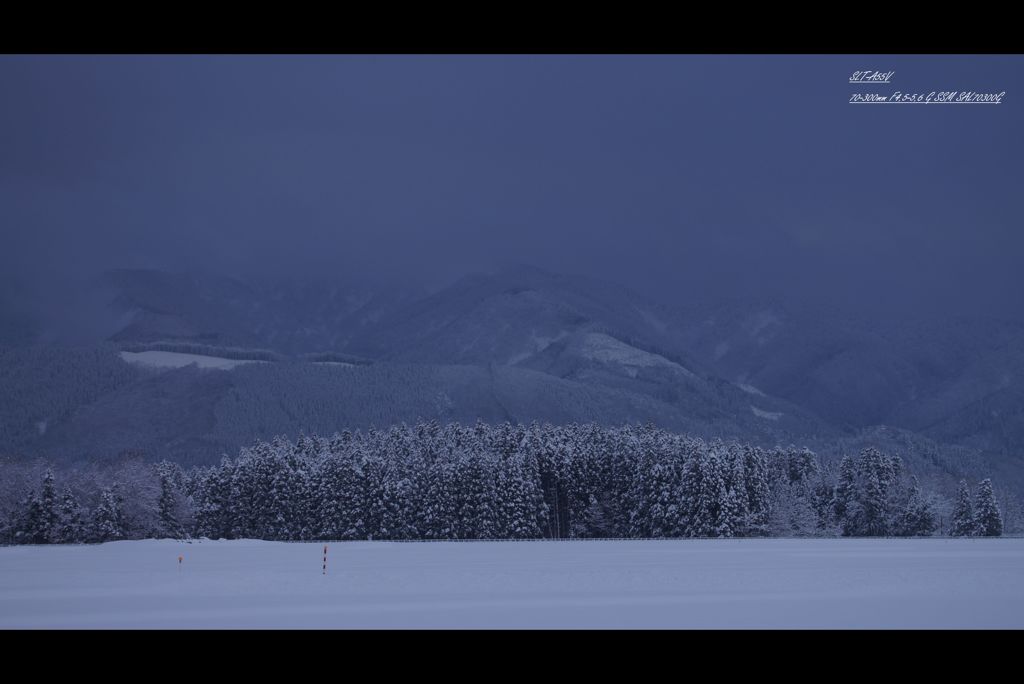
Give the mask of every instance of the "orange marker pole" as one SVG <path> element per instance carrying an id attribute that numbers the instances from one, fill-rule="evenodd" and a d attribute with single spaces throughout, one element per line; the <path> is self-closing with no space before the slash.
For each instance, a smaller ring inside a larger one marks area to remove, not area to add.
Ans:
<path id="1" fill-rule="evenodd" d="M 183 555 L 179 555 L 178 558 L 178 569 L 180 572 L 182 564 L 183 560 Z"/>

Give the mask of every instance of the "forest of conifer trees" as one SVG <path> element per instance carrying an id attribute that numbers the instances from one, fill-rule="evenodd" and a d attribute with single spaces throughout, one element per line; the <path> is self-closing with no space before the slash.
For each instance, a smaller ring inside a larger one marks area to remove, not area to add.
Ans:
<path id="1" fill-rule="evenodd" d="M 767 450 L 734 442 L 709 442 L 647 426 L 477 424 L 469 426 L 431 422 L 322 437 L 261 441 L 214 466 L 183 469 L 177 463 L 129 461 L 107 477 L 8 463 L 0 498 L 0 540 L 15 544 L 75 543 L 155 537 L 289 540 L 422 540 L 728 537 L 1001 535 L 1001 515 L 989 479 L 980 483 L 973 503 L 964 482 L 949 526 L 942 525 L 936 510 L 938 494 L 923 491 L 898 458 L 871 448 L 843 458 L 837 470 L 822 465 L 812 451 L 792 447 Z"/>

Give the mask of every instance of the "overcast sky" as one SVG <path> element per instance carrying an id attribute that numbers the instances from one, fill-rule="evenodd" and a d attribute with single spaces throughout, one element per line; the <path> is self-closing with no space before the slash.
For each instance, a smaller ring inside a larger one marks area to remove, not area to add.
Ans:
<path id="1" fill-rule="evenodd" d="M 0 268 L 37 284 L 117 266 L 207 270 L 229 274 L 330 272 L 389 279 L 424 278 L 436 283 L 509 260 L 609 278 L 671 302 L 721 295 L 811 296 L 841 305 L 1024 316 L 1024 56 L 84 56 L 0 56 Z M 851 92 L 928 92 L 946 90 L 1007 93 L 1000 105 L 850 105 Z M 850 73 L 863 69 L 894 70 L 891 85 L 849 85 Z"/>

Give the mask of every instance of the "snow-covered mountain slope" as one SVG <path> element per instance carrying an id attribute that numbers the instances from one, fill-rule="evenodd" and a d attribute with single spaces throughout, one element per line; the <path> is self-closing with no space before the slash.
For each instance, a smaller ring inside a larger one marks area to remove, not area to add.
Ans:
<path id="1" fill-rule="evenodd" d="M 121 315 L 127 323 L 111 338 L 117 342 L 191 341 L 209 344 L 266 348 L 289 354 L 308 352 L 339 351 L 364 327 L 374 325 L 383 314 L 417 294 L 397 287 L 373 287 L 344 280 L 259 278 L 247 281 L 231 278 L 189 274 L 178 274 L 149 270 L 115 270 L 104 273 L 97 286 L 109 292 L 110 308 Z"/>
<path id="2" fill-rule="evenodd" d="M 794 435 L 836 434 L 832 427 L 794 404 L 761 394 L 753 394 L 737 385 L 707 374 L 701 369 L 691 370 L 683 359 L 674 360 L 668 352 L 649 351 L 627 343 L 605 333 L 577 332 L 552 343 L 536 354 L 522 361 L 517 365 L 579 382 L 644 394 L 673 406 L 680 413 L 710 422 L 726 419 L 748 430 L 758 432 L 766 421 L 777 423 L 778 431 Z"/>
<path id="3" fill-rule="evenodd" d="M 223 378 L 214 405 L 224 414 L 226 387 L 238 388 L 247 412 L 267 418 L 219 423 L 208 414 L 183 421 L 182 435 L 207 435 L 198 441 L 177 440 L 171 425 L 150 431 L 152 402 L 164 406 L 164 416 L 187 416 L 192 391 L 206 397 L 216 383 L 192 386 L 173 375 L 155 380 L 151 398 L 141 383 L 110 382 L 109 359 L 80 376 L 95 388 L 75 387 L 56 413 L 22 407 L 49 406 L 48 384 L 45 365 L 30 364 L 22 353 L 0 358 L 19 365 L 18 396 L 5 411 L 17 420 L 16 439 L 0 446 L 1 451 L 44 442 L 62 450 L 76 439 L 97 444 L 121 449 L 116 433 L 160 435 L 141 440 L 155 453 L 185 452 L 168 444 L 201 444 L 202 457 L 273 430 L 302 430 L 309 416 L 347 407 L 317 427 L 322 433 L 350 420 L 355 426 L 428 416 L 463 420 L 515 418 L 525 420 L 661 421 L 667 427 L 743 438 L 838 444 L 881 425 L 913 433 L 940 446 L 962 447 L 1000 466 L 1024 458 L 1024 324 L 982 318 L 937 320 L 858 318 L 823 308 L 759 299 L 707 302 L 697 293 L 682 293 L 660 304 L 616 284 L 519 266 L 494 273 L 467 276 L 427 296 L 384 287 L 341 281 L 257 278 L 250 280 L 138 270 L 110 271 L 101 280 L 112 319 L 121 321 L 111 340 L 125 352 L 161 351 L 276 361 L 260 372 L 240 367 Z M 328 364 L 280 364 L 284 358 L 378 365 L 340 383 Z M 237 423 L 254 434 L 222 437 L 217 426 Z M 28 348 L 22 333 L 7 344 Z M 230 354 L 192 349 L 232 349 Z"/>
<path id="4" fill-rule="evenodd" d="M 692 409 L 643 393 L 601 382 L 584 382 L 523 368 L 495 365 L 377 364 L 356 366 L 328 365 L 312 362 L 249 363 L 227 371 L 188 367 L 155 371 L 83 405 L 23 448 L 26 454 L 43 454 L 70 461 L 112 458 L 124 452 L 141 453 L 152 459 L 168 458 L 184 463 L 211 463 L 258 438 L 305 433 L 331 434 L 337 431 L 429 419 L 470 423 L 480 419 L 490 422 L 592 422 L 600 424 L 647 423 L 711 438 L 740 438 L 768 445 L 799 441 L 801 424 L 763 419 L 750 412 L 749 404 L 737 412 L 711 400 Z"/>
<path id="5" fill-rule="evenodd" d="M 180 368 L 194 364 L 201 368 L 227 370 L 246 363 L 260 363 L 261 361 L 242 359 L 232 359 L 221 357 L 168 351 L 151 350 L 138 352 L 120 351 L 120 357 L 128 363 L 159 368 Z"/>
<path id="6" fill-rule="evenodd" d="M 685 313 L 686 348 L 716 375 L 798 404 L 832 423 L 856 428 L 885 424 L 968 440 L 979 437 L 978 445 L 999 439 L 998 434 L 1012 428 L 1016 393 L 1024 384 L 1024 324 L 987 318 L 876 320 L 857 319 L 818 309 L 800 309 L 775 302 L 742 301 Z M 1003 408 L 986 412 L 979 408 L 993 401 Z M 951 421 L 959 426 L 944 430 L 938 426 Z"/>
<path id="7" fill-rule="evenodd" d="M 426 297 L 360 285 L 297 280 L 246 282 L 225 278 L 125 270 L 108 272 L 102 281 L 113 290 L 113 304 L 129 321 L 113 338 L 116 342 L 177 340 L 264 348 L 291 354 L 306 352 L 348 352 L 373 359 L 413 363 L 516 365 L 583 382 L 609 383 L 667 400 L 696 392 L 709 377 L 747 391 L 749 402 L 740 409 L 761 419 L 794 411 L 764 404 L 781 401 L 807 415 L 849 431 L 883 423 L 945 436 L 990 448 L 1013 449 L 1012 408 L 989 412 L 984 420 L 977 407 L 1024 383 L 1024 324 L 989 319 L 911 320 L 870 320 L 788 302 L 750 299 L 711 304 L 685 295 L 671 305 L 659 304 L 615 284 L 519 266 L 493 274 L 468 276 Z"/>
<path id="8" fill-rule="evenodd" d="M 910 397 L 911 364 L 896 354 L 885 339 L 873 331 L 840 316 L 825 317 L 820 312 L 795 310 L 775 302 L 749 300 L 728 302 L 719 306 L 688 310 L 685 317 L 685 347 L 721 377 L 761 392 L 780 397 L 807 407 L 825 419 L 843 425 L 860 426 L 883 423 L 894 407 Z"/>
<path id="9" fill-rule="evenodd" d="M 393 360 L 456 363 L 495 363 L 512 365 L 544 349 L 548 344 L 580 331 L 600 332 L 625 340 L 638 339 L 648 344 L 682 351 L 673 342 L 675 331 L 671 330 L 671 311 L 622 287 L 587 278 L 554 274 L 535 268 L 517 267 L 494 274 L 467 276 L 449 287 L 391 313 L 353 341 L 352 352 Z"/>

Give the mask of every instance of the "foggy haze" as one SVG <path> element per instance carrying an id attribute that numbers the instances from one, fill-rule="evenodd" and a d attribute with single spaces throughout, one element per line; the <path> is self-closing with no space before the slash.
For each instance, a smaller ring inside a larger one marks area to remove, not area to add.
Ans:
<path id="1" fill-rule="evenodd" d="M 604 55 L 233 55 L 0 55 L 0 546 L 167 539 L 292 541 L 824 537 L 1018 536 L 1024 532 L 1024 152 L 1024 56 Z M 206 569 L 178 557 L 180 580 Z"/>
<path id="2" fill-rule="evenodd" d="M 116 266 L 202 271 L 229 275 L 326 276 L 441 286 L 464 274 L 514 262 L 614 280 L 672 305 L 724 296 L 766 295 L 887 313 L 977 313 L 1021 319 L 1024 156 L 1019 99 L 1024 93 L 1024 59 L 1019 56 L 3 56 L 0 61 L 0 261 L 7 298 L 61 311 L 69 308 L 60 285 Z M 1008 92 L 1002 105 L 971 107 L 860 107 L 848 105 L 850 73 L 859 69 L 894 70 L 893 87 L 907 91 L 952 89 Z"/>

